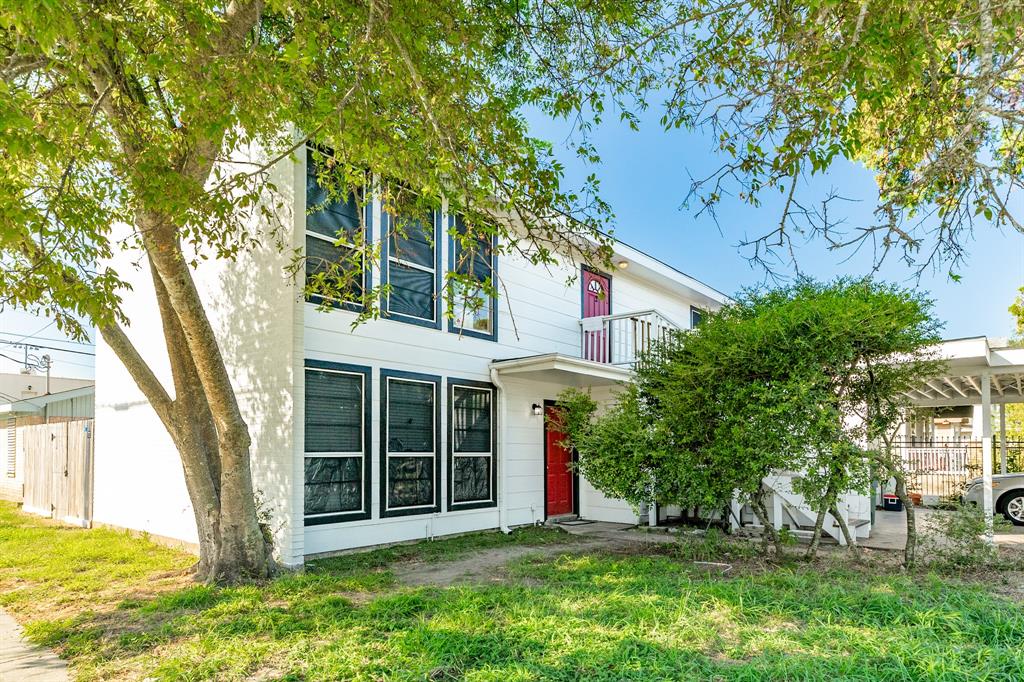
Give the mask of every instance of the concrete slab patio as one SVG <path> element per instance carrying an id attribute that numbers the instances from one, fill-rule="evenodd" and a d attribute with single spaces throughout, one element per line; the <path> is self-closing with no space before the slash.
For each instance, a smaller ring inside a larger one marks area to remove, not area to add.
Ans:
<path id="1" fill-rule="evenodd" d="M 14 619 L 0 609 L 0 682 L 65 682 L 69 680 L 66 663 L 50 650 L 27 643 L 22 636 L 22 629 Z"/>
<path id="2" fill-rule="evenodd" d="M 896 512 L 877 510 L 870 537 L 861 541 L 861 546 L 866 548 L 888 550 L 904 550 L 906 538 L 906 515 L 905 511 Z M 1002 545 L 1024 545 L 1024 527 L 1014 527 L 1006 531 L 995 535 L 996 543 Z M 925 508 L 915 508 L 916 520 L 919 533 L 933 520 L 935 515 L 946 513 L 941 510 L 937 510 Z"/>

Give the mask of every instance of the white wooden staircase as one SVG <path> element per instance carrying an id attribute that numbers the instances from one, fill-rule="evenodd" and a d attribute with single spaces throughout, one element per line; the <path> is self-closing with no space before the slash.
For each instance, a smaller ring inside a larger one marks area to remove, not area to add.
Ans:
<path id="1" fill-rule="evenodd" d="M 771 522 L 776 530 L 788 528 L 792 534 L 802 538 L 811 538 L 818 514 L 806 503 L 802 496 L 793 490 L 792 482 L 796 475 L 791 473 L 782 473 L 766 478 L 763 483 L 766 489 L 772 493 L 768 510 Z M 868 537 L 870 530 L 870 507 L 864 496 L 854 494 L 841 497 L 838 504 L 838 510 L 846 522 L 850 531 L 857 540 Z M 837 519 L 830 513 L 826 513 L 822 529 L 823 535 L 835 539 L 838 544 L 845 546 L 846 542 Z M 737 520 L 752 518 L 751 526 L 759 528 L 760 524 L 751 512 L 745 513 L 738 504 L 734 503 L 732 524 L 738 526 Z"/>

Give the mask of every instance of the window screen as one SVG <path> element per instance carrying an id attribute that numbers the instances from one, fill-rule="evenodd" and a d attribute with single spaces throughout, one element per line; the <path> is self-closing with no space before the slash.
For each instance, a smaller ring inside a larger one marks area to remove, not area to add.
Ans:
<path id="1" fill-rule="evenodd" d="M 306 181 L 306 276 L 329 269 L 329 264 L 339 264 L 342 270 L 346 271 L 351 282 L 340 295 L 340 300 L 353 301 L 358 300 L 362 293 L 365 266 L 362 253 L 357 250 L 360 242 L 359 235 L 364 226 L 361 217 L 362 211 L 355 193 L 350 193 L 344 201 L 332 196 L 321 184 L 318 177 L 321 159 L 312 149 L 307 148 Z"/>
<path id="2" fill-rule="evenodd" d="M 307 516 L 362 511 L 365 507 L 364 495 L 365 453 L 365 378 L 363 374 L 311 368 L 307 368 L 305 374 L 305 426 L 304 511 Z"/>
<path id="3" fill-rule="evenodd" d="M 437 504 L 435 484 L 437 471 L 437 434 L 435 429 L 437 413 L 437 382 L 387 377 L 387 397 L 383 415 L 386 431 L 385 466 L 386 485 L 385 496 L 388 510 L 418 509 L 429 512 Z"/>
<path id="4" fill-rule="evenodd" d="M 490 236 L 483 236 L 466 245 L 458 238 L 453 238 L 452 249 L 453 269 L 460 274 L 470 276 L 477 284 L 461 282 L 456 288 L 454 297 L 455 309 L 454 327 L 484 335 L 493 335 L 494 329 L 493 300 L 482 289 L 483 284 L 492 279 L 494 266 L 493 242 Z M 457 235 L 466 235 L 467 228 L 461 216 L 455 216 L 455 231 Z"/>
<path id="5" fill-rule="evenodd" d="M 467 386 L 452 385 L 450 413 L 451 443 L 451 487 L 451 504 L 492 501 L 493 497 L 492 483 L 493 449 L 493 413 L 492 409 L 493 389 Z"/>
<path id="6" fill-rule="evenodd" d="M 391 217 L 389 221 L 391 225 L 388 241 L 388 263 L 387 274 L 390 287 L 387 304 L 388 312 L 421 320 L 434 322 L 436 318 L 437 271 L 436 244 L 434 233 L 434 216 L 421 220 L 412 220 L 401 217 Z"/>

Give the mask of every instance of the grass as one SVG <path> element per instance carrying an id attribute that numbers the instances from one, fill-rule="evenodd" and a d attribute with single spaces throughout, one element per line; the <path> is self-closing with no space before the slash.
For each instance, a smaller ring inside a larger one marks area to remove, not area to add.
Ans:
<path id="1" fill-rule="evenodd" d="M 78 679 L 449 680 L 834 680 L 1011 680 L 1024 678 L 1024 609 L 984 585 L 846 566 L 840 562 L 771 567 L 733 553 L 730 560 L 747 561 L 724 577 L 696 570 L 692 558 L 710 559 L 711 549 L 643 549 L 641 553 L 580 551 L 559 532 L 536 528 L 508 537 L 490 532 L 317 561 L 305 573 L 285 575 L 266 585 L 223 589 L 187 584 L 181 574 L 190 558 L 121 533 L 62 529 L 21 515 L 9 505 L 0 505 L 0 602 L 27 624 L 28 636 L 68 657 Z M 496 580 L 485 584 L 411 588 L 396 583 L 396 567 L 471 557 L 479 550 L 524 545 L 546 548 L 511 561 Z"/>

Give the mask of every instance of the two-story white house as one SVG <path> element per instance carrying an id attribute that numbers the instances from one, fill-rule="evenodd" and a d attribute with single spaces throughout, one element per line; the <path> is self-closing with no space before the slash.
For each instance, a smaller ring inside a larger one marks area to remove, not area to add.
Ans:
<path id="1" fill-rule="evenodd" d="M 504 295 L 471 314 L 446 320 L 440 291 L 445 270 L 462 261 L 449 234 L 459 221 L 441 209 L 431 224 L 402 238 L 402 253 L 392 253 L 398 240 L 384 239 L 381 263 L 364 263 L 364 285 L 391 284 L 382 318 L 352 327 L 357 313 L 342 303 L 326 311 L 302 297 L 300 285 L 284 273 L 291 257 L 287 250 L 259 249 L 234 262 L 208 261 L 196 273 L 251 431 L 254 482 L 273 529 L 278 559 L 295 566 L 311 555 L 366 546 L 542 522 L 556 516 L 574 514 L 586 519 L 636 523 L 637 513 L 621 501 L 606 498 L 571 471 L 571 456 L 544 416 L 566 386 L 588 387 L 600 401 L 629 379 L 636 352 L 668 328 L 687 328 L 728 299 L 724 294 L 623 243 L 615 243 L 612 271 L 602 272 L 567 258 L 555 269 L 482 249 L 473 272 L 500 278 Z M 94 521 L 195 543 L 196 530 L 178 455 L 159 421 L 110 349 L 98 344 Z M 274 183 L 289 199 L 283 220 L 291 229 L 292 246 L 329 259 L 345 247 L 332 244 L 340 230 L 366 229 L 368 240 L 380 240 L 386 225 L 379 201 L 371 201 L 361 222 L 356 204 L 326 204 L 308 156 L 278 164 Z M 139 271 L 125 305 L 132 339 L 171 386 L 149 274 Z"/>

